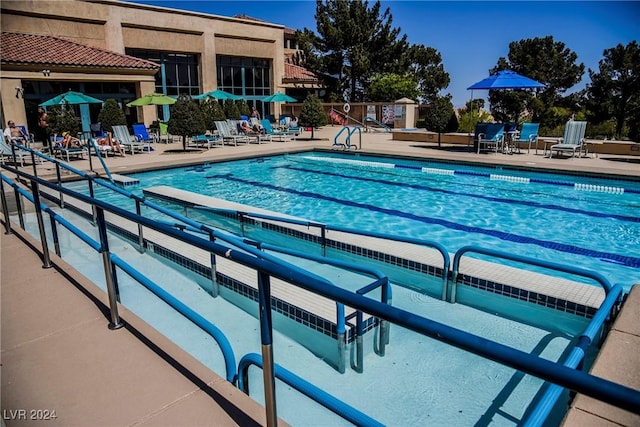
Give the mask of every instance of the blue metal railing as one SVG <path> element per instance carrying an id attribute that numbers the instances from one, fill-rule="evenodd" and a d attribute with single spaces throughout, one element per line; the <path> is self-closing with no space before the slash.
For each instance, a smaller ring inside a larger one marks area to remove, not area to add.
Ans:
<path id="1" fill-rule="evenodd" d="M 471 252 L 537 266 L 558 271 L 562 271 L 576 275 L 593 279 L 601 285 L 605 292 L 605 299 L 578 339 L 577 344 L 571 351 L 562 364 L 570 368 L 577 368 L 583 361 L 586 349 L 592 344 L 597 333 L 602 330 L 604 323 L 610 318 L 612 310 L 620 303 L 623 293 L 622 287 L 618 285 L 612 286 L 605 277 L 599 273 L 572 266 L 564 265 L 532 258 L 474 246 L 467 246 L 459 249 L 454 256 L 453 267 L 451 302 L 456 302 L 457 277 L 459 272 L 459 265 L 463 255 Z M 541 426 L 560 397 L 564 387 L 552 383 L 547 389 L 536 406 L 526 419 L 524 425 L 530 427 Z"/>
<path id="2" fill-rule="evenodd" d="M 349 138 L 349 128 L 348 126 L 344 126 L 336 135 L 334 139 L 333 147 L 339 147 L 343 149 L 345 149 L 347 145 L 347 142 Z M 345 143 L 341 143 L 339 142 L 339 138 L 344 132 L 348 132 L 345 139 Z"/>
<path id="3" fill-rule="evenodd" d="M 290 386 L 322 404 L 323 406 L 347 420 L 356 425 L 365 426 L 384 426 L 381 423 L 330 395 L 323 390 L 297 376 L 293 373 L 282 367 L 276 364 L 274 371 L 276 377 Z M 238 379 L 238 388 L 249 395 L 248 368 L 253 365 L 263 368 L 262 359 L 258 354 L 250 353 L 241 358 L 238 369 L 239 374 Z"/>
<path id="4" fill-rule="evenodd" d="M 640 391 L 597 377 L 454 328 L 341 288 L 336 286 L 327 286 L 326 282 L 298 268 L 293 268 L 209 241 L 124 210 L 41 179 L 5 165 L 5 169 L 33 182 L 33 192 L 38 193 L 38 185 L 44 185 L 95 206 L 100 211 L 105 210 L 198 248 L 226 257 L 254 269 L 258 275 L 260 318 L 265 380 L 265 391 L 268 425 L 276 425 L 277 419 L 275 404 L 274 370 L 272 352 L 272 327 L 270 315 L 270 277 L 279 278 L 309 291 L 389 321 L 398 325 L 524 372 L 633 412 L 640 413 Z M 5 206 L 5 224 L 10 220 Z"/>
<path id="5" fill-rule="evenodd" d="M 177 311 L 182 314 L 210 335 L 220 346 L 225 361 L 227 380 L 234 383 L 237 378 L 234 353 L 229 342 L 224 334 L 216 327 L 197 313 L 149 279 L 112 252 L 109 256 L 111 262 L 119 267 L 132 278 L 145 287 Z M 101 252 L 104 248 L 102 243 L 97 241 L 72 224 L 63 217 L 42 203 L 40 208 L 50 216 L 53 236 L 58 236 L 56 225 L 58 222 L 82 241 L 97 252 Z M 28 200 L 33 203 L 35 202 L 33 195 L 2 175 L 2 182 L 6 182 Z M 57 238 L 54 238 L 57 247 L 56 254 L 61 257 Z"/>
<path id="6" fill-rule="evenodd" d="M 239 217 L 241 224 L 241 232 L 244 236 L 244 218 L 251 218 L 269 220 L 295 225 L 300 225 L 308 227 L 314 227 L 320 229 L 320 245 L 322 249 L 322 254 L 326 256 L 327 240 L 327 231 L 334 231 L 393 241 L 421 246 L 437 250 L 443 258 L 441 300 L 447 300 L 448 279 L 448 275 L 450 264 L 450 257 L 448 252 L 444 246 L 440 243 L 426 240 L 389 234 L 359 230 L 345 227 L 325 224 L 316 222 L 252 212 L 247 212 L 229 209 L 204 206 L 192 206 L 193 209 L 219 213 Z"/>

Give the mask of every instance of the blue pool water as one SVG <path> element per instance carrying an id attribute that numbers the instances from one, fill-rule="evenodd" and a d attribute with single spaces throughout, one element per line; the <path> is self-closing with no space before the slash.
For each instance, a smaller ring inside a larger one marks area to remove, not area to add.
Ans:
<path id="1" fill-rule="evenodd" d="M 133 190 L 140 193 L 144 187 L 164 185 L 330 224 L 436 241 L 452 252 L 465 245 L 473 244 L 546 260 L 569 264 L 600 272 L 612 283 L 621 285 L 626 289 L 640 280 L 640 182 L 628 181 L 452 164 L 359 156 L 343 156 L 326 153 L 299 154 L 238 161 L 135 174 L 142 184 Z"/>

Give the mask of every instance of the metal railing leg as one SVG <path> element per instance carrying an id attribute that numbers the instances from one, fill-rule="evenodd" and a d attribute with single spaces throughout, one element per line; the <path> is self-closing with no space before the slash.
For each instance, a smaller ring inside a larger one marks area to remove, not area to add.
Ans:
<path id="1" fill-rule="evenodd" d="M 217 274 L 216 257 L 214 252 L 210 252 L 211 268 L 212 293 L 212 297 L 219 297 L 219 285 L 217 281 Z M 209 239 L 212 243 L 215 242 L 215 237 L 213 231 L 209 231 Z"/>
<path id="2" fill-rule="evenodd" d="M 44 225 L 44 221 L 42 215 L 42 209 L 40 203 L 40 197 L 39 193 L 38 184 L 36 181 L 31 181 L 32 195 L 34 199 L 34 204 L 37 222 L 41 241 L 43 256 L 43 268 L 52 268 L 48 246 L 46 233 Z"/>
<path id="3" fill-rule="evenodd" d="M 5 219 L 4 224 L 5 230 L 5 234 L 13 234 L 11 229 L 9 211 L 5 192 L 4 185 L 4 181 L 2 180 L 0 174 L 0 194 L 3 212 L 4 218 Z"/>
<path id="4" fill-rule="evenodd" d="M 119 316 L 117 304 L 118 302 L 117 290 L 114 280 L 114 270 L 111 263 L 105 217 L 103 209 L 97 207 L 97 223 L 100 237 L 101 247 L 100 253 L 102 257 L 105 276 L 110 309 L 110 322 L 108 326 L 110 330 L 115 330 L 124 326 Z"/>
<path id="5" fill-rule="evenodd" d="M 25 231 L 25 227 L 23 211 L 21 195 L 20 194 L 17 187 L 14 187 L 14 195 L 16 206 L 17 212 L 20 228 L 21 228 Z"/>
<path id="6" fill-rule="evenodd" d="M 267 427 L 277 427 L 277 413 L 275 389 L 275 374 L 273 357 L 272 338 L 271 294 L 270 289 L 270 276 L 266 273 L 259 270 L 258 275 L 259 301 L 259 307 L 261 331 L 261 347 L 263 363 L 263 377 L 266 415 Z"/>
<path id="7" fill-rule="evenodd" d="M 142 224 L 138 223 L 138 250 L 140 253 L 144 253 L 145 251 L 144 241 L 143 228 Z M 142 216 L 141 211 L 141 205 L 139 200 L 136 200 L 136 214 L 140 216 Z"/>
<path id="8" fill-rule="evenodd" d="M 54 244 L 54 250 L 57 256 L 61 258 L 61 250 L 57 228 L 56 222 L 54 217 L 55 216 L 51 215 L 49 216 L 50 220 L 50 224 L 52 232 L 52 236 Z"/>

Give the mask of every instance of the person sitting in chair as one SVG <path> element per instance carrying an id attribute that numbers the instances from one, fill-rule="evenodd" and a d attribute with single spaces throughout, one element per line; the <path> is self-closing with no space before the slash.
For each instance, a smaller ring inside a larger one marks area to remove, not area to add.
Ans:
<path id="1" fill-rule="evenodd" d="M 260 133 L 260 129 L 258 125 L 257 124 L 252 127 L 246 122 L 248 121 L 242 120 L 239 125 L 240 129 L 239 129 L 242 133 L 249 134 L 256 133 Z"/>
<path id="2" fill-rule="evenodd" d="M 29 140 L 21 128 L 16 126 L 13 120 L 8 120 L 8 127 L 4 131 L 4 135 L 7 141 L 13 143 L 23 143 Z"/>
<path id="3" fill-rule="evenodd" d="M 68 132 L 63 132 L 62 137 L 63 135 L 63 138 L 61 142 L 62 147 L 66 149 L 73 148 L 81 148 L 81 144 L 79 139 L 75 137 L 72 137 L 70 133 Z"/>
<path id="4" fill-rule="evenodd" d="M 97 141 L 98 145 L 103 146 L 111 146 L 116 151 L 123 157 L 127 156 L 126 155 L 123 150 L 121 145 L 113 138 L 112 137 L 112 133 L 110 132 L 106 132 L 106 137 L 97 139 Z"/>

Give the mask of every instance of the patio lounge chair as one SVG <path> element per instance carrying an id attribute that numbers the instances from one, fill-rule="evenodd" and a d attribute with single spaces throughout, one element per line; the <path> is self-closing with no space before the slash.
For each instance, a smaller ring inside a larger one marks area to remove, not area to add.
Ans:
<path id="1" fill-rule="evenodd" d="M 13 161 L 16 165 L 20 162 L 20 166 L 24 166 L 24 159 L 31 160 L 31 154 L 29 151 L 17 148 L 14 149 L 6 142 L 4 134 L 0 141 L 0 160 L 3 164 L 5 160 Z M 42 164 L 42 159 L 36 156 L 36 161 Z M 15 153 L 15 159 L 13 158 Z"/>
<path id="2" fill-rule="evenodd" d="M 146 126 L 143 124 L 135 124 L 132 126 L 135 139 L 139 142 L 145 142 L 150 143 L 155 141 L 148 133 Z"/>
<path id="3" fill-rule="evenodd" d="M 87 147 L 71 147 L 67 148 L 63 147 L 62 143 L 58 141 L 53 143 L 52 148 L 52 153 L 54 157 L 70 162 L 71 158 L 79 158 L 83 160 L 85 153 L 88 153 Z"/>
<path id="4" fill-rule="evenodd" d="M 528 143 L 528 153 L 530 152 L 531 144 L 534 143 L 536 144 L 536 155 L 537 153 L 538 131 L 539 127 L 539 123 L 523 123 L 516 139 L 512 141 L 513 146 L 519 151 L 519 147 L 520 143 Z"/>
<path id="5" fill-rule="evenodd" d="M 199 148 L 201 147 L 209 149 L 220 141 L 222 145 L 222 142 L 217 135 L 205 134 L 200 134 L 202 135 L 197 135 L 190 138 L 189 144 Z"/>
<path id="6" fill-rule="evenodd" d="M 584 138 L 587 122 L 585 121 L 567 121 L 565 128 L 564 137 L 560 139 L 558 144 L 555 144 L 550 147 L 550 152 L 548 157 L 552 157 L 554 150 L 558 155 L 562 152 L 571 152 L 573 158 L 575 157 L 577 152 L 579 157 L 584 150 L 585 157 L 588 154 Z"/>
<path id="7" fill-rule="evenodd" d="M 166 123 L 159 123 L 158 125 L 159 137 L 159 142 L 173 143 L 174 142 L 173 135 L 169 134 L 168 131 L 168 124 Z"/>
<path id="8" fill-rule="evenodd" d="M 130 152 L 131 154 L 135 154 L 135 152 L 151 152 L 151 147 L 149 142 L 143 142 L 137 141 L 130 135 L 128 130 L 126 126 L 122 125 L 116 125 L 112 127 L 113 131 L 113 135 L 123 148 L 126 151 Z"/>
<path id="9" fill-rule="evenodd" d="M 495 147 L 495 151 L 497 154 L 498 149 L 503 146 L 504 138 L 504 124 L 500 123 L 479 123 L 476 125 L 475 136 L 475 141 L 477 148 L 477 153 L 479 154 L 483 144 L 488 150 L 491 146 Z"/>
<path id="10" fill-rule="evenodd" d="M 239 135 L 233 133 L 229 124 L 227 121 L 214 121 L 219 134 L 222 139 L 223 144 L 227 142 L 232 142 L 236 147 L 238 142 L 249 143 L 249 137 L 245 135 Z"/>
<path id="11" fill-rule="evenodd" d="M 266 135 L 270 135 L 272 140 L 276 138 L 285 143 L 288 139 L 292 139 L 292 135 L 290 133 L 283 131 L 278 131 L 274 130 L 272 126 L 270 121 L 264 118 L 261 122 L 264 129 L 265 129 Z"/>

